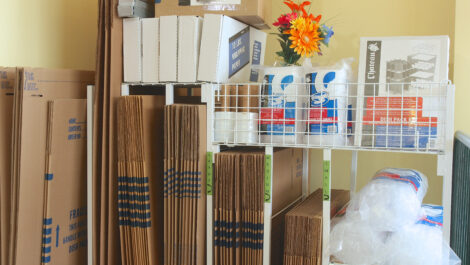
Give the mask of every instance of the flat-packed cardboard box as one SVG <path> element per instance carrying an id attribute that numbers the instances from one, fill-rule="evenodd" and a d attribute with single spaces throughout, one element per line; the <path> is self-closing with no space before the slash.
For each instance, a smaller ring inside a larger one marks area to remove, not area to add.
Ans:
<path id="1" fill-rule="evenodd" d="M 203 20 L 201 17 L 193 16 L 180 16 L 178 20 L 178 82 L 183 83 L 193 83 L 197 81 L 197 75 L 202 29 L 202 24 Z"/>
<path id="2" fill-rule="evenodd" d="M 318 189 L 286 214 L 285 220 L 284 265 L 322 265 L 322 233 L 323 215 L 322 207 L 323 203 L 322 199 L 323 193 L 321 189 Z M 349 200 L 350 192 L 345 190 L 332 190 L 331 197 L 331 212 L 332 216 L 338 212 L 341 208 L 347 204 Z"/>
<path id="3" fill-rule="evenodd" d="M 43 264 L 58 264 L 78 265 L 85 264 L 87 259 L 87 221 L 86 140 L 86 99 L 59 99 L 48 102 L 48 127 L 46 145 L 45 194 L 41 260 Z"/>
<path id="4" fill-rule="evenodd" d="M 11 170 L 12 146 L 13 106 L 14 94 L 17 83 L 17 68 L 8 68 L 0 67 L 0 265 L 8 265 L 8 255 L 10 223 L 11 197 Z"/>
<path id="5" fill-rule="evenodd" d="M 196 0 L 187 1 L 183 0 L 157 0 L 155 3 L 155 16 L 157 17 L 167 15 L 191 15 L 202 16 L 207 13 L 222 14 L 233 17 L 240 21 L 259 29 L 269 29 L 272 21 L 271 15 L 272 1 L 270 0 L 218 0 L 214 1 Z"/>
<path id="6" fill-rule="evenodd" d="M 204 18 L 201 40 L 200 56 L 198 70 L 198 81 L 222 83 L 237 83 L 258 82 L 260 77 L 258 70 L 254 66 L 264 64 L 267 34 L 266 33 L 235 20 L 227 16 L 222 15 L 206 14 Z"/>
<path id="7" fill-rule="evenodd" d="M 87 85 L 94 83 L 94 73 L 89 71 L 43 69 L 39 68 L 24 68 L 19 71 L 20 85 L 17 93 L 15 93 L 14 106 L 13 151 L 12 199 L 10 247 L 10 260 L 9 264 L 14 265 L 30 264 L 37 265 L 41 264 L 41 252 L 43 225 L 45 189 L 45 178 L 46 144 L 48 109 L 48 102 L 57 99 L 82 99 L 86 98 Z"/>
<path id="8" fill-rule="evenodd" d="M 142 82 L 142 24 L 140 18 L 127 18 L 123 20 L 123 60 L 124 78 L 124 82 Z"/>
<path id="9" fill-rule="evenodd" d="M 259 149 L 248 148 L 250 149 L 237 149 L 223 152 L 216 154 L 215 158 L 213 190 L 214 212 L 214 259 L 216 264 L 223 264 L 225 259 L 232 259 L 236 264 L 251 265 L 262 264 L 263 250 L 263 233 L 270 233 L 272 247 L 278 253 L 271 252 L 273 258 L 279 257 L 279 250 L 282 254 L 282 243 L 284 237 L 283 218 L 294 202 L 299 201 L 302 195 L 302 187 L 303 153 L 301 149 L 276 149 L 271 159 L 275 166 L 272 173 L 272 193 L 265 193 L 265 153 Z M 272 220 L 271 231 L 265 229 L 264 222 L 264 210 L 265 202 L 272 202 L 272 214 L 277 217 Z M 282 255 L 280 259 L 272 260 L 272 264 L 278 264 L 282 259 Z"/>

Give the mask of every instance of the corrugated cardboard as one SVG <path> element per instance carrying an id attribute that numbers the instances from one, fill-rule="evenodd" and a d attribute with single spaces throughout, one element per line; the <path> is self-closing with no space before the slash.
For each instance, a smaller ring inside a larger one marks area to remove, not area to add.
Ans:
<path id="1" fill-rule="evenodd" d="M 206 169 L 205 165 L 206 155 L 206 107 L 201 105 L 190 105 L 176 104 L 165 107 L 165 126 L 164 141 L 165 145 L 164 162 L 164 228 L 164 264 L 170 265 L 187 264 L 205 265 L 205 253 L 206 189 Z"/>
<path id="2" fill-rule="evenodd" d="M 193 83 L 197 81 L 197 74 L 199 55 L 200 45 L 202 30 L 202 23 L 203 21 L 201 17 L 193 16 L 180 16 L 178 19 L 178 82 L 183 83 Z"/>
<path id="3" fill-rule="evenodd" d="M 159 18 L 146 18 L 141 20 L 142 24 L 142 82 L 153 83 L 159 82 L 159 68 L 158 70 L 159 62 Z"/>
<path id="4" fill-rule="evenodd" d="M 17 68 L 8 68 L 0 67 L 0 265 L 8 265 L 8 254 L 9 242 L 11 199 L 11 183 L 12 143 L 13 111 L 13 106 L 14 94 L 17 83 Z"/>
<path id="5" fill-rule="evenodd" d="M 64 98 L 77 99 L 86 97 L 86 86 L 93 83 L 94 72 L 67 70 L 54 70 L 35 68 L 26 68 L 19 71 L 19 76 L 21 81 L 19 91 L 15 94 L 14 121 L 13 172 L 11 228 L 10 264 L 41 264 L 41 257 L 42 228 L 44 209 L 45 163 L 46 155 L 47 111 L 47 101 Z"/>
<path id="6" fill-rule="evenodd" d="M 271 233 L 272 243 L 276 250 L 281 252 L 283 239 L 283 217 L 287 210 L 282 211 L 302 196 L 302 151 L 298 149 L 276 149 L 272 158 L 273 164 L 277 165 L 272 172 L 273 194 L 265 194 L 265 157 L 264 152 L 258 149 L 245 149 L 228 151 L 217 153 L 215 159 L 214 182 L 214 256 L 215 264 L 225 264 L 226 260 L 230 260 L 234 264 L 262 264 L 263 248 L 263 233 Z M 268 201 L 272 201 L 273 205 L 272 214 L 278 216 L 273 220 L 271 232 L 264 229 L 264 203 Z M 273 260 L 273 264 L 278 264 L 277 260 Z M 274 258 L 276 253 L 272 253 Z"/>
<path id="7" fill-rule="evenodd" d="M 160 69 L 160 82 L 177 82 L 177 74 L 178 66 L 177 68 L 178 58 L 178 16 L 161 16 L 160 19 Z"/>
<path id="8" fill-rule="evenodd" d="M 124 82 L 142 82 L 142 26 L 140 18 L 127 18 L 123 20 L 123 45 L 124 77 Z"/>
<path id="9" fill-rule="evenodd" d="M 48 130 L 46 144 L 45 197 L 42 244 L 42 253 L 41 260 L 43 264 L 59 264 L 80 265 L 86 263 L 87 251 L 87 217 L 86 182 L 86 99 L 58 99 L 48 103 Z"/>
<path id="10" fill-rule="evenodd" d="M 233 0 L 211 1 L 189 1 L 184 6 L 181 0 L 161 0 L 155 3 L 155 16 L 174 15 L 192 15 L 201 16 L 207 13 L 222 14 L 233 17 L 240 21 L 259 29 L 269 29 L 272 21 L 271 14 L 272 4 L 272 0 Z"/>
<path id="11" fill-rule="evenodd" d="M 322 203 L 322 197 L 323 193 L 321 189 L 318 189 L 308 197 L 301 203 L 287 213 L 285 219 L 285 233 L 284 256 L 284 265 L 320 265 L 322 261 Z M 332 190 L 331 203 L 331 214 L 333 215 L 343 207 L 349 200 L 350 191 L 341 190 Z"/>
<path id="12" fill-rule="evenodd" d="M 227 16 L 221 15 L 205 14 L 204 19 L 201 40 L 200 56 L 198 70 L 198 80 L 201 81 L 223 83 L 236 83 L 234 82 L 245 83 L 251 81 L 258 82 L 260 76 L 256 69 L 252 69 L 252 65 L 263 65 L 266 46 L 267 33 L 263 32 L 231 18 Z"/>

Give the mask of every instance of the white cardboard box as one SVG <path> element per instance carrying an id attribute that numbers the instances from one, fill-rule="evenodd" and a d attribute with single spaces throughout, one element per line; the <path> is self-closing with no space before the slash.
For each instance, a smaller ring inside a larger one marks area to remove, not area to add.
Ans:
<path id="1" fill-rule="evenodd" d="M 184 82 L 188 83 L 197 81 L 197 72 L 199 56 L 200 43 L 202 30 L 202 26 L 203 20 L 201 17 L 193 16 L 180 16 L 178 23 L 178 82 Z"/>
<path id="2" fill-rule="evenodd" d="M 123 54 L 124 82 L 142 82 L 142 72 L 141 70 L 142 66 L 141 43 L 141 20 L 138 18 L 127 18 L 123 20 Z"/>
<path id="3" fill-rule="evenodd" d="M 178 16 L 161 16 L 160 19 L 160 62 L 159 66 L 160 80 L 162 82 L 177 82 L 177 78 L 178 46 Z"/>
<path id="4" fill-rule="evenodd" d="M 200 57 L 198 69 L 198 80 L 206 82 L 240 82 L 259 81 L 260 74 L 252 68 L 252 65 L 260 65 L 264 64 L 264 55 L 266 47 L 266 39 L 267 35 L 263 32 L 224 15 L 206 14 L 204 18 L 201 42 Z"/>
<path id="5" fill-rule="evenodd" d="M 142 78 L 142 82 L 149 83 L 155 83 L 159 82 L 159 22 L 159 18 L 143 18 L 142 21 Z"/>

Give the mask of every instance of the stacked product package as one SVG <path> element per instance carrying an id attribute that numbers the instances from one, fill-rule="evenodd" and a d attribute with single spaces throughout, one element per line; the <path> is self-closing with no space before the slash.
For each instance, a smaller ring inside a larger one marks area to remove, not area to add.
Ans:
<path id="1" fill-rule="evenodd" d="M 458 265 L 460 261 L 450 248 L 448 244 L 443 241 L 442 228 L 442 222 L 443 208 L 438 206 L 422 205 L 422 201 L 426 193 L 428 185 L 426 176 L 416 170 L 387 168 L 379 171 L 369 183 L 352 199 L 347 207 L 343 209 L 333 221 L 329 250 L 331 255 L 336 259 L 347 264 L 356 265 L 380 264 L 389 265 L 407 264 L 412 265 L 428 264 L 437 265 Z"/>
<path id="2" fill-rule="evenodd" d="M 205 170 L 206 140 L 206 107 L 202 105 L 188 105 L 176 104 L 165 106 L 164 163 L 164 264 L 170 265 L 183 264 L 192 264 L 201 265 L 205 264 L 206 208 L 206 174 Z"/>

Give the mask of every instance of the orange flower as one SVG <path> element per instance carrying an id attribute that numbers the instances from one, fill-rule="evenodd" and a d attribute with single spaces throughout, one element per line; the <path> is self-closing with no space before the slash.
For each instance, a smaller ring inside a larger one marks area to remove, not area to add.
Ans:
<path id="1" fill-rule="evenodd" d="M 312 3 L 308 1 L 305 1 L 303 2 L 299 5 L 295 3 L 291 0 L 288 0 L 284 2 L 291 10 L 293 12 L 298 12 L 298 11 L 302 12 L 303 16 L 306 17 L 308 16 L 307 12 L 305 10 L 305 6 L 309 5 Z"/>
<path id="2" fill-rule="evenodd" d="M 310 57 L 317 53 L 321 52 L 319 46 L 322 39 L 320 36 L 319 24 L 307 18 L 299 17 L 291 22 L 291 27 L 287 34 L 292 35 L 288 38 L 293 42 L 290 48 L 294 48 L 294 51 L 298 54 L 305 57 Z"/>

